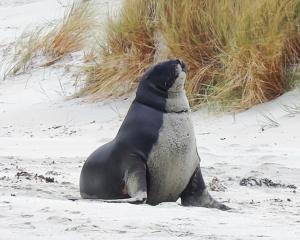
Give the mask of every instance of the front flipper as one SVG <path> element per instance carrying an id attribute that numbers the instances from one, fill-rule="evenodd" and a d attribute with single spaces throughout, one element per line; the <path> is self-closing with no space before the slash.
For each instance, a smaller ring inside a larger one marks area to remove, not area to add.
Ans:
<path id="1" fill-rule="evenodd" d="M 137 157 L 132 156 L 128 162 L 126 162 L 125 170 L 124 183 L 125 181 L 124 191 L 128 196 L 129 194 L 130 198 L 124 199 L 102 200 L 103 202 L 114 203 L 124 203 L 141 204 L 146 202 L 147 198 L 147 193 L 146 170 L 146 166 L 142 160 L 136 156 Z"/>
<path id="2" fill-rule="evenodd" d="M 229 210 L 230 208 L 223 204 L 215 200 L 209 193 L 205 185 L 200 168 L 200 165 L 196 170 L 191 179 L 188 185 L 181 195 L 181 202 L 183 206 L 194 206 L 212 208 L 216 208 L 222 210 Z"/>

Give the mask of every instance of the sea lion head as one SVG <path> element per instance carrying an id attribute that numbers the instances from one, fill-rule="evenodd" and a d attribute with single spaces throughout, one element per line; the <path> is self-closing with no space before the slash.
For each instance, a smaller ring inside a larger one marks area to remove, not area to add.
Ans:
<path id="1" fill-rule="evenodd" d="M 186 77 L 187 69 L 185 63 L 179 59 L 175 59 L 162 62 L 155 65 L 145 72 L 141 79 L 137 90 L 136 97 L 136 101 L 153 107 L 165 112 L 174 112 L 189 111 L 189 105 L 185 94 L 184 85 Z"/>
<path id="2" fill-rule="evenodd" d="M 141 84 L 149 84 L 164 92 L 173 91 L 179 91 L 184 89 L 184 84 L 186 77 L 186 67 L 185 63 L 181 60 L 179 59 L 175 59 L 177 60 L 171 60 L 165 61 L 155 65 L 151 68 L 143 75 L 141 80 Z"/>

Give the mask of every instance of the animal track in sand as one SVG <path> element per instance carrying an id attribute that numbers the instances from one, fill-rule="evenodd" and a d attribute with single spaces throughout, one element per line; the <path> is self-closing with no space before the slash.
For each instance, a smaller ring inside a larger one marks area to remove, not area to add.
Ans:
<path id="1" fill-rule="evenodd" d="M 39 210 L 38 211 L 38 212 L 47 213 L 53 212 L 52 209 L 51 211 L 49 207 L 45 207 Z"/>
<path id="2" fill-rule="evenodd" d="M 65 231 L 83 232 L 98 231 L 99 231 L 100 227 L 96 225 L 91 225 L 81 224 L 70 228 L 66 228 Z"/>
<path id="3" fill-rule="evenodd" d="M 23 222 L 25 223 L 10 224 L 8 225 L 13 228 L 24 229 L 36 229 L 36 227 L 34 225 L 33 226 L 31 222 Z"/>
<path id="4" fill-rule="evenodd" d="M 238 144 L 231 144 L 227 146 L 234 148 L 238 148 L 242 146 Z"/>
<path id="5" fill-rule="evenodd" d="M 31 218 L 35 216 L 31 214 L 30 214 L 21 214 L 20 216 L 23 218 Z"/>
<path id="6" fill-rule="evenodd" d="M 73 214 L 78 215 L 76 214 L 81 214 L 81 212 L 79 211 L 75 211 L 65 210 L 66 213 Z"/>
<path id="7" fill-rule="evenodd" d="M 277 157 L 277 160 L 279 156 L 277 155 L 264 155 L 258 158 L 263 161 L 271 160 L 269 161 L 276 159 Z"/>
<path id="8" fill-rule="evenodd" d="M 181 227 L 178 225 L 173 226 L 169 224 L 165 224 L 161 223 L 162 224 L 153 224 L 149 226 L 149 229 L 152 229 L 151 234 L 156 233 L 166 233 L 171 236 L 173 236 L 177 238 L 184 237 L 194 237 L 195 235 L 196 234 L 186 229 L 184 228 L 186 227 Z"/>
<path id="9" fill-rule="evenodd" d="M 56 216 L 51 216 L 47 218 L 47 221 L 50 221 L 58 223 L 63 223 L 72 222 L 72 219 L 66 217 Z"/>

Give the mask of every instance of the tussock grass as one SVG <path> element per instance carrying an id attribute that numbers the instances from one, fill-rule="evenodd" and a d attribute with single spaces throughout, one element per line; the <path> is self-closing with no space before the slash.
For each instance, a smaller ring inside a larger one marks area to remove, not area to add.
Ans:
<path id="1" fill-rule="evenodd" d="M 104 41 L 97 46 L 97 56 L 93 61 L 89 61 L 85 67 L 84 70 L 87 75 L 87 79 L 85 87 L 82 92 L 84 94 L 92 94 L 95 98 L 113 96 L 121 96 L 131 91 L 135 86 L 138 81 L 139 76 L 152 64 L 155 51 L 155 45 L 154 34 L 155 24 L 153 15 L 156 11 L 154 1 L 143 1 L 129 0 L 124 2 L 123 6 L 117 17 L 114 15 L 110 16 L 106 25 Z"/>
<path id="2" fill-rule="evenodd" d="M 39 40 L 42 33 L 42 28 L 37 28 L 32 31 L 28 32 L 25 32 L 17 39 L 14 50 L 14 55 L 10 65 L 13 65 L 8 70 L 6 74 L 8 75 L 12 75 L 16 74 L 20 72 L 25 72 L 29 67 L 32 63 L 33 58 L 34 58 L 41 48 L 41 41 Z"/>
<path id="3" fill-rule="evenodd" d="M 224 66 L 224 76 L 222 80 L 216 84 L 212 93 L 212 97 L 222 101 L 229 102 L 231 106 L 237 109 L 246 109 L 256 104 L 265 102 L 277 97 L 289 89 L 293 87 L 293 81 L 287 77 L 287 68 L 292 64 L 298 63 L 300 56 L 299 46 L 300 34 L 300 14 L 299 9 L 300 5 L 300 1 L 280 1 L 278 0 L 250 1 L 245 0 L 240 7 L 240 12 L 235 19 L 236 25 L 225 49 L 225 57 L 221 58 Z"/>
<path id="4" fill-rule="evenodd" d="M 78 0 L 79 1 L 74 1 L 72 5 L 66 9 L 65 14 L 62 20 L 55 24 L 48 24 L 45 26 L 39 27 L 31 31 L 22 34 L 17 40 L 15 48 L 15 54 L 12 65 L 13 65 L 8 74 L 16 74 L 23 71 L 23 72 L 33 64 L 35 58 L 39 56 L 44 56 L 46 57 L 42 62 L 38 61 L 38 66 L 48 66 L 53 64 L 68 54 L 84 49 L 87 41 L 91 38 L 91 31 L 98 25 L 96 12 L 91 2 Z"/>
<path id="5" fill-rule="evenodd" d="M 106 37 L 104 43 L 98 47 L 98 54 L 96 58 L 88 62 L 85 70 L 87 77 L 83 93 L 98 97 L 103 96 L 118 96 L 127 93 L 135 87 L 139 77 L 146 68 L 159 60 L 176 57 L 184 60 L 189 65 L 189 73 L 186 89 L 191 105 L 196 108 L 203 103 L 211 103 L 216 106 L 232 110 L 243 110 L 255 105 L 275 98 L 294 86 L 289 74 L 290 67 L 299 64 L 300 54 L 300 0 L 245 0 L 241 1 L 231 0 L 187 0 L 183 1 L 177 0 L 125 0 L 119 14 L 109 19 L 106 28 Z M 161 53 L 162 48 L 165 52 Z"/>
<path id="6" fill-rule="evenodd" d="M 62 22 L 57 25 L 44 37 L 45 43 L 45 47 L 44 52 L 53 58 L 60 58 L 70 53 L 78 51 L 83 49 L 86 45 L 86 41 L 91 37 L 90 34 L 91 32 L 97 25 L 96 15 L 95 10 L 91 2 L 87 1 L 78 1 L 73 3 L 70 8 L 67 8 L 66 13 L 64 17 Z"/>

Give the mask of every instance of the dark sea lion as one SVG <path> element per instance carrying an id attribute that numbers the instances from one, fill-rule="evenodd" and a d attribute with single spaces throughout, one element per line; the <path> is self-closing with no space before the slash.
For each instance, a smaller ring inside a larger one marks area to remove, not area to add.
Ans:
<path id="1" fill-rule="evenodd" d="M 170 60 L 158 64 L 149 69 L 142 77 L 136 93 L 136 96 L 115 138 L 110 142 L 100 147 L 88 157 L 82 169 L 80 180 L 80 191 L 82 198 L 105 199 L 114 202 L 146 203 L 154 205 L 164 202 L 174 202 L 181 198 L 182 205 L 215 208 L 226 210 L 230 208 L 212 198 L 208 192 L 201 173 L 199 156 L 197 151 L 195 135 L 190 115 L 190 108 L 184 88 L 186 76 L 186 65 L 180 60 Z"/>

